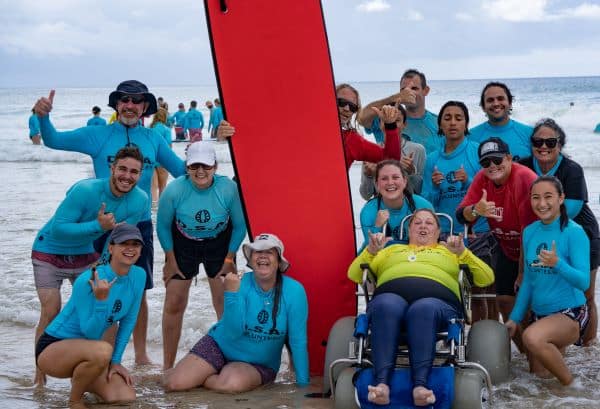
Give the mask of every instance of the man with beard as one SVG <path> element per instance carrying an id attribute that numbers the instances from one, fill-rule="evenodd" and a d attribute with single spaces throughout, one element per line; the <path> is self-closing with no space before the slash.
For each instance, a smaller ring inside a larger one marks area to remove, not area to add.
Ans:
<path id="1" fill-rule="evenodd" d="M 61 297 L 60 288 L 64 279 L 68 279 L 73 283 L 77 276 L 98 259 L 98 255 L 94 250 L 93 242 L 122 222 L 135 224 L 144 219 L 149 203 L 148 195 L 136 186 L 141 174 L 144 160 L 139 150 L 134 147 L 125 147 L 118 151 L 110 168 L 110 177 L 99 179 L 84 179 L 73 185 L 51 219 L 42 228 L 38 233 L 33 244 L 32 259 L 35 284 L 41 305 L 40 319 L 36 331 L 36 342 L 48 324 L 61 310 Z M 34 382 L 41 384 L 45 383 L 44 376 L 38 372 Z"/>
<path id="2" fill-rule="evenodd" d="M 403 104 L 406 109 L 406 126 L 403 133 L 408 135 L 410 141 L 423 145 L 427 154 L 444 148 L 444 140 L 443 136 L 438 135 L 437 116 L 425 108 L 425 99 L 430 90 L 423 73 L 415 69 L 408 69 L 402 76 L 400 82 L 400 91 L 383 99 L 369 103 L 359 114 L 358 121 L 369 133 L 374 133 L 377 140 L 380 124 L 376 112 L 372 107 L 380 109 L 385 105 L 392 105 Z"/>
<path id="3" fill-rule="evenodd" d="M 144 157 L 143 171 L 139 180 L 139 187 L 151 198 L 151 184 L 153 169 L 159 164 L 176 177 L 185 173 L 185 163 L 169 147 L 163 137 L 152 129 L 141 126 L 140 121 L 142 117 L 151 115 L 157 112 L 157 100 L 143 83 L 133 80 L 121 82 L 115 91 L 111 92 L 108 105 L 118 113 L 118 120 L 109 126 L 103 127 L 85 127 L 70 131 L 57 132 L 50 120 L 49 115 L 52 108 L 55 91 L 51 90 L 49 96 L 40 98 L 33 107 L 40 118 L 41 132 L 45 145 L 51 148 L 84 153 L 91 156 L 96 177 L 100 178 L 107 177 L 116 152 L 124 146 L 136 146 Z M 149 201 L 145 214 L 137 225 L 143 236 L 144 245 L 141 256 L 136 264 L 147 272 L 146 290 L 153 287 L 153 227 L 151 219 L 151 205 Z M 147 364 L 151 363 L 146 351 L 146 339 L 148 316 L 148 305 L 144 294 L 133 336 L 136 364 Z"/>

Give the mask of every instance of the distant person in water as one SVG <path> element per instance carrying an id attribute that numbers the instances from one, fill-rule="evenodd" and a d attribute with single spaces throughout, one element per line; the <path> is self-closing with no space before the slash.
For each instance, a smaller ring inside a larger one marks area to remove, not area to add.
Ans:
<path id="1" fill-rule="evenodd" d="M 35 145 L 41 145 L 41 138 L 39 118 L 35 113 L 34 109 L 31 110 L 32 114 L 29 118 L 29 135 L 31 142 Z"/>
<path id="2" fill-rule="evenodd" d="M 594 131 L 594 133 L 600 133 L 600 123 L 598 123 L 595 128 Z"/>
<path id="3" fill-rule="evenodd" d="M 100 107 L 96 106 L 92 107 L 92 112 L 93 116 L 87 121 L 87 126 L 103 126 L 107 124 L 106 120 L 100 116 L 101 111 Z"/>

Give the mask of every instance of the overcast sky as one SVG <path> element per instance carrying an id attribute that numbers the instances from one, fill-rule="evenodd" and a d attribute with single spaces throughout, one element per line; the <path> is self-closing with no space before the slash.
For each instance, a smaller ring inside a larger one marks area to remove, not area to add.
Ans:
<path id="1" fill-rule="evenodd" d="M 600 75 L 600 0 L 323 0 L 323 4 L 336 81 L 372 81 L 397 80 L 406 68 L 415 67 L 425 72 L 432 79 L 497 78 L 553 76 Z M 136 78 L 153 85 L 202 85 L 215 83 L 202 0 L 0 0 L 2 15 L 0 19 L 0 87 L 27 86 L 53 87 L 78 86 L 111 86 L 123 79 Z"/>

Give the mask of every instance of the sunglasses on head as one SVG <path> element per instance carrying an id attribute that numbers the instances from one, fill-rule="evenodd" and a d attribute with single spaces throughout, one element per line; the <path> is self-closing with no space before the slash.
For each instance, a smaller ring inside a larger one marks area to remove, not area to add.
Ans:
<path id="1" fill-rule="evenodd" d="M 558 142 L 558 138 L 554 137 L 555 138 L 546 138 L 548 139 L 540 138 L 531 138 L 531 142 L 533 146 L 537 148 L 541 148 L 544 144 L 549 148 L 552 149 L 556 147 Z"/>
<path id="2" fill-rule="evenodd" d="M 347 106 L 350 111 L 354 113 L 358 112 L 358 105 L 354 103 L 343 98 L 337 98 L 337 103 L 338 107 L 342 108 Z"/>
<path id="3" fill-rule="evenodd" d="M 198 163 L 193 163 L 195 164 L 188 165 L 187 168 L 194 171 L 199 169 L 200 168 L 201 168 L 206 171 L 211 170 L 214 168 L 214 165 L 210 165 Z"/>
<path id="4" fill-rule="evenodd" d="M 145 99 L 143 95 L 122 95 L 118 100 L 122 103 L 127 103 L 131 102 L 134 104 L 139 104 L 145 101 Z"/>
<path id="5" fill-rule="evenodd" d="M 481 168 L 486 168 L 490 167 L 492 163 L 497 166 L 498 166 L 503 162 L 504 158 L 502 157 L 489 157 L 487 158 L 481 159 L 479 163 L 483 167 Z"/>

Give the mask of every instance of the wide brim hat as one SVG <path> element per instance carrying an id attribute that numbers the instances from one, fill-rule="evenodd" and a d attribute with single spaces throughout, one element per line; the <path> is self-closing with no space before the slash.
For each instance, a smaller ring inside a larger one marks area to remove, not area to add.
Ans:
<path id="1" fill-rule="evenodd" d="M 290 264 L 284 256 L 284 247 L 282 242 L 275 234 L 263 233 L 258 235 L 257 235 L 252 243 L 247 243 L 242 246 L 243 253 L 249 265 L 252 251 L 261 251 L 274 248 L 277 250 L 279 257 L 279 270 L 284 273 L 290 266 Z"/>
<path id="2" fill-rule="evenodd" d="M 112 107 L 116 112 L 117 102 L 122 95 L 144 95 L 145 101 L 149 105 L 143 114 L 143 116 L 148 116 L 156 113 L 158 108 L 156 99 L 154 95 L 148 91 L 148 89 L 146 85 L 136 80 L 129 80 L 121 82 L 118 86 L 116 90 L 110 93 L 108 106 Z"/>

